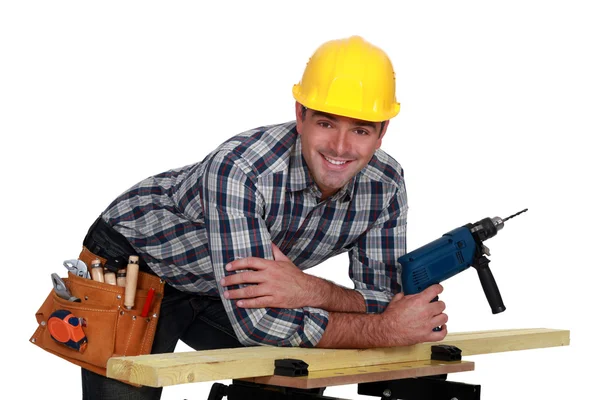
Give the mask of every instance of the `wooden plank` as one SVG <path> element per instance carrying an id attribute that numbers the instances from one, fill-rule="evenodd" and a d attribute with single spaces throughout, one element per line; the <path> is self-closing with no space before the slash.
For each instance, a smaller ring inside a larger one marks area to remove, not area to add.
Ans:
<path id="1" fill-rule="evenodd" d="M 127 357 L 114 357 L 108 360 L 107 376 L 143 385 L 156 387 L 195 382 L 247 378 L 273 375 L 275 359 L 290 358 L 300 359 L 309 364 L 309 372 L 343 368 L 350 368 L 404 362 L 422 361 L 430 359 L 430 348 L 432 344 L 445 344 L 457 346 L 461 349 L 464 356 L 570 345 L 570 331 L 553 329 L 536 328 L 528 329 L 451 333 L 441 342 L 420 344 L 412 346 L 388 348 L 360 349 L 317 349 L 265 347 L 261 346 L 243 348 L 185 352 Z"/>
<path id="2" fill-rule="evenodd" d="M 289 377 L 272 375 L 263 377 L 249 378 L 244 378 L 240 380 L 256 383 L 304 389 L 308 389 L 360 383 L 374 382 L 444 374 L 474 370 L 474 363 L 469 361 L 444 362 L 430 360 L 402 363 L 395 363 L 360 367 L 335 369 L 310 372 L 307 377 Z"/>

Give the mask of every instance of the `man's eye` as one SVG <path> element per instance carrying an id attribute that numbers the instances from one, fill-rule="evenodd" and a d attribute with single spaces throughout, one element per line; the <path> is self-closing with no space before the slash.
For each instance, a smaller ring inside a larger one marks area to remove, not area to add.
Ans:
<path id="1" fill-rule="evenodd" d="M 363 135 L 369 135 L 369 132 L 363 129 L 359 129 L 355 130 L 356 133 L 362 136 Z"/>
<path id="2" fill-rule="evenodd" d="M 319 122 L 317 123 L 320 127 L 327 128 L 331 128 L 331 124 L 330 124 L 327 122 Z"/>

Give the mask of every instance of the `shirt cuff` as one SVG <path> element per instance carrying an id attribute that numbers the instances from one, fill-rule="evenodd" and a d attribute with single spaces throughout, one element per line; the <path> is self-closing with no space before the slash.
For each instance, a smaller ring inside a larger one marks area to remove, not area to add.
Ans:
<path id="1" fill-rule="evenodd" d="M 282 347 L 315 347 L 321 339 L 329 320 L 329 313 L 322 309 L 307 307 L 297 309 L 255 309 L 249 310 L 249 315 L 253 313 L 257 315 L 250 315 L 247 320 L 237 320 L 234 329 L 239 340 L 244 346 L 260 345 Z"/>
<path id="2" fill-rule="evenodd" d="M 364 289 L 354 289 L 362 295 L 365 301 L 366 309 L 366 313 L 382 313 L 387 307 L 393 296 L 393 294 L 389 292 L 384 292 L 372 290 Z"/>
<path id="3" fill-rule="evenodd" d="M 315 347 L 321 339 L 328 324 L 329 318 L 329 312 L 321 309 L 309 307 L 303 307 L 304 317 L 304 322 L 302 332 L 299 332 L 293 335 L 290 341 L 289 345 L 296 347 Z"/>

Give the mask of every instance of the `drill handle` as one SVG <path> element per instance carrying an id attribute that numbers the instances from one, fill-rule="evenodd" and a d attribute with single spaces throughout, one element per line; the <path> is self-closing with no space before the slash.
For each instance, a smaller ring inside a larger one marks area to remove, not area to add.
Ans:
<path id="1" fill-rule="evenodd" d="M 490 260 L 484 256 L 480 256 L 475 261 L 473 265 L 476 270 L 477 270 L 481 284 L 493 314 L 504 312 L 506 308 L 503 303 L 503 301 L 496 282 L 489 267 Z"/>

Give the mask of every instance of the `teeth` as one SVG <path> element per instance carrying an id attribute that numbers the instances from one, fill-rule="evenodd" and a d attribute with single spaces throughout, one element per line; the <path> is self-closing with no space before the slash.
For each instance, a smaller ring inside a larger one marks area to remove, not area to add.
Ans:
<path id="1" fill-rule="evenodd" d="M 342 165 L 346 163 L 348 161 L 340 161 L 334 160 L 324 156 L 324 157 L 328 162 L 333 164 L 336 165 Z"/>

